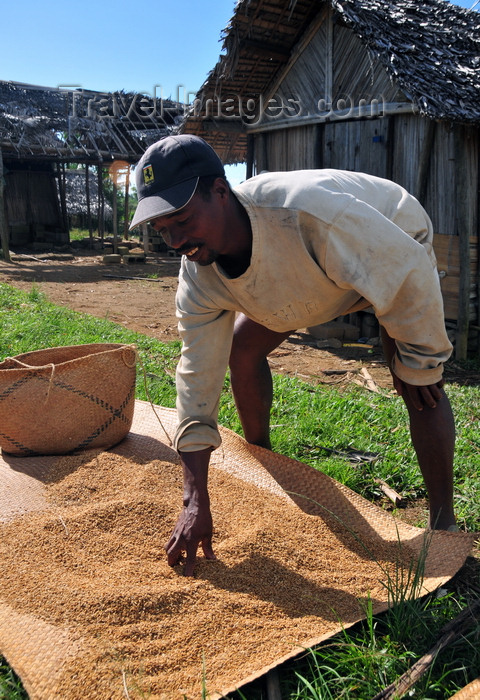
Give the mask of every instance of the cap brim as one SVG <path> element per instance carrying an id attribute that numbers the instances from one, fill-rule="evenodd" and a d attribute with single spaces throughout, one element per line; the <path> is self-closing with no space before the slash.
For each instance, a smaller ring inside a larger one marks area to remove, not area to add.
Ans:
<path id="1" fill-rule="evenodd" d="M 199 178 L 194 178 L 180 183 L 171 188 L 164 190 L 159 194 L 144 197 L 139 202 L 133 218 L 129 227 L 129 231 L 136 226 L 140 225 L 160 216 L 170 214 L 186 206 L 195 193 Z"/>

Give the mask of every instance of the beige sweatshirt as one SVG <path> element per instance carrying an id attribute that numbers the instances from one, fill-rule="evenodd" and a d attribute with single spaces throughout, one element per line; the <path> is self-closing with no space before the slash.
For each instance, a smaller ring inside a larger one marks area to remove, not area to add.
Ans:
<path id="1" fill-rule="evenodd" d="M 215 263 L 203 268 L 183 257 L 176 303 L 183 348 L 177 371 L 177 399 L 178 425 L 175 438 L 176 449 L 193 451 L 220 444 L 217 422 L 218 402 L 228 363 L 236 311 L 275 331 L 290 331 L 326 322 L 357 309 L 372 306 L 379 322 L 396 341 L 398 350 L 393 369 L 399 378 L 412 385 L 426 385 L 438 382 L 452 349 L 445 330 L 442 300 L 432 243 L 433 234 L 430 219 L 417 200 L 395 183 L 364 174 L 332 170 L 306 171 L 261 174 L 243 183 L 233 191 L 248 213 L 252 227 L 253 243 L 250 267 L 240 277 L 232 279 Z"/>

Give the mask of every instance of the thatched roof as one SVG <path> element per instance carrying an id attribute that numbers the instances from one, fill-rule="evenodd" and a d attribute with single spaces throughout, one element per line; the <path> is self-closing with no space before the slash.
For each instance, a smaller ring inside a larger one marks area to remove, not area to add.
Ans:
<path id="1" fill-rule="evenodd" d="M 240 118 L 206 117 L 205 106 L 210 99 L 215 106 L 220 99 L 232 96 L 232 112 L 240 98 L 245 106 L 250 95 L 258 103 L 288 64 L 295 49 L 307 35 L 307 30 L 317 16 L 327 8 L 334 10 L 334 20 L 348 26 L 364 45 L 374 63 L 380 64 L 391 79 L 420 113 L 431 118 L 463 123 L 480 123 L 480 13 L 467 10 L 443 0 L 298 0 L 239 0 L 233 17 L 224 32 L 223 54 L 198 93 L 196 106 L 182 126 L 182 131 L 200 134 L 209 141 L 226 163 L 245 161 L 247 143 L 245 121 Z"/>
<path id="2" fill-rule="evenodd" d="M 123 160 L 135 163 L 150 144 L 176 130 L 183 119 L 183 105 L 162 99 L 135 93 L 102 93 L 79 89 L 48 88 L 0 80 L 0 147 L 5 158 L 15 158 L 97 163 L 101 161 Z"/>
<path id="3" fill-rule="evenodd" d="M 458 122 L 480 122 L 480 14 L 460 7 L 444 0 L 398 0 L 391 2 L 380 0 L 332 0 L 333 7 L 365 44 L 374 57 L 378 59 L 390 76 L 418 108 L 421 113 L 436 119 Z"/>
<path id="4" fill-rule="evenodd" d="M 70 169 L 65 170 L 65 195 L 67 211 L 68 215 L 77 215 L 81 214 L 86 216 L 88 212 L 86 188 L 86 173 L 84 168 L 72 170 Z M 88 180 L 90 204 L 90 210 L 94 216 L 98 209 L 99 200 L 98 193 L 98 179 L 96 174 L 89 170 L 88 175 Z M 104 201 L 104 215 L 107 220 L 112 220 L 112 209 L 109 203 Z"/>

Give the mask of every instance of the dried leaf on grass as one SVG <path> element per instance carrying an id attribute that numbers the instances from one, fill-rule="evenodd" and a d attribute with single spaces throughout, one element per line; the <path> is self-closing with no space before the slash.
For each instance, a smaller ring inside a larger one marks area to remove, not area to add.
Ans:
<path id="1" fill-rule="evenodd" d="M 367 369 L 364 366 L 359 372 L 356 378 L 352 379 L 353 383 L 361 386 L 371 391 L 376 393 L 380 393 L 380 389 L 377 383 L 373 379 Z"/>

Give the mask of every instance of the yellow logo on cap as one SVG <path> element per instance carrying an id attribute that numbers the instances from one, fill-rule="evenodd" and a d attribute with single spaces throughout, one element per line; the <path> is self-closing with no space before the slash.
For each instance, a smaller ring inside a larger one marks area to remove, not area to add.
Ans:
<path id="1" fill-rule="evenodd" d="M 143 177 L 145 185 L 151 184 L 154 180 L 154 178 L 153 167 L 150 165 L 146 165 L 143 169 Z"/>

